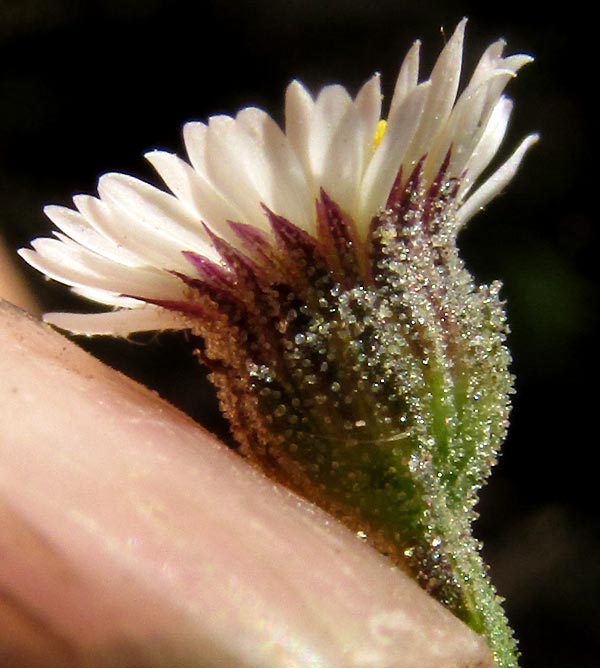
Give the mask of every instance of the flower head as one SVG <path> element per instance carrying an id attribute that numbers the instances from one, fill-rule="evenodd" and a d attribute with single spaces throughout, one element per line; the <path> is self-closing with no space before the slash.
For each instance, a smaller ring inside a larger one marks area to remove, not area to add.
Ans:
<path id="1" fill-rule="evenodd" d="M 298 81 L 287 87 L 284 132 L 265 112 L 254 108 L 184 126 L 184 136 L 189 162 L 159 150 L 146 155 L 173 194 L 126 175 L 108 174 L 99 179 L 100 198 L 76 196 L 76 210 L 50 206 L 45 211 L 59 229 L 55 239 L 37 239 L 21 254 L 30 264 L 89 298 L 117 309 L 96 315 L 49 314 L 47 321 L 75 333 L 123 335 L 142 330 L 189 329 L 205 339 L 200 359 L 208 365 L 224 411 L 244 452 L 270 474 L 331 510 L 411 570 L 422 584 L 479 632 L 486 634 L 503 667 L 515 666 L 513 641 L 469 530 L 478 491 L 488 475 L 506 431 L 512 385 L 499 284 L 476 286 L 459 257 L 455 240 L 461 227 L 509 183 L 536 135 L 527 137 L 504 164 L 482 180 L 503 139 L 513 106 L 502 91 L 530 56 L 503 56 L 504 42 L 490 44 L 459 96 L 465 20 L 446 44 L 428 80 L 419 83 L 419 42 L 412 47 L 401 66 L 386 121 L 381 120 L 380 77 L 369 79 L 354 99 L 339 85 L 325 87 L 314 99 Z"/>
<path id="2" fill-rule="evenodd" d="M 37 239 L 20 254 L 34 267 L 94 301 L 116 307 L 116 311 L 95 315 L 49 314 L 46 321 L 76 333 L 124 335 L 136 331 L 172 328 L 194 328 L 197 296 L 190 283 L 232 279 L 235 270 L 224 256 L 223 243 L 252 263 L 286 274 L 290 261 L 282 252 L 281 225 L 325 249 L 329 265 L 337 262 L 329 229 L 333 208 L 339 214 L 339 233 L 351 239 L 363 271 L 374 222 L 390 203 L 390 198 L 415 177 L 424 194 L 435 182 L 454 183 L 454 191 L 445 206 L 452 209 L 453 233 L 499 192 L 512 177 L 536 136 L 528 136 L 505 163 L 480 185 L 479 179 L 502 143 L 513 105 L 502 93 L 507 83 L 531 57 L 525 55 L 503 56 L 504 42 L 498 40 L 485 51 L 469 82 L 458 98 L 465 24 L 463 20 L 443 50 L 428 80 L 419 83 L 419 41 L 414 44 L 401 66 L 386 121 L 381 120 L 380 76 L 371 78 L 353 99 L 342 85 L 327 86 L 314 99 L 297 80 L 287 88 L 285 132 L 262 109 L 246 108 L 234 118 L 222 115 L 210 118 L 208 123 L 190 122 L 183 129 L 189 163 L 168 152 L 152 151 L 146 155 L 173 194 L 167 193 L 135 178 L 115 173 L 103 175 L 98 185 L 100 199 L 82 194 L 74 198 L 76 210 L 55 206 L 46 207 L 46 213 L 59 230 L 55 239 Z"/>

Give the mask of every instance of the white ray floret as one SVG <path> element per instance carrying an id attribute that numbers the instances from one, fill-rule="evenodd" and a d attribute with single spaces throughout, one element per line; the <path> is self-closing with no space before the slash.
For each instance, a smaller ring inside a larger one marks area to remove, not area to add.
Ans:
<path id="1" fill-rule="evenodd" d="M 198 278 L 187 252 L 219 265 L 223 263 L 211 240 L 211 233 L 240 248 L 241 242 L 229 223 L 236 222 L 255 227 L 269 237 L 271 230 L 264 206 L 313 236 L 317 234 L 315 202 L 322 190 L 353 220 L 361 240 L 366 240 L 371 219 L 384 207 L 399 171 L 406 181 L 416 164 L 422 161 L 424 186 L 435 177 L 448 154 L 450 158 L 446 177 L 460 179 L 456 205 L 458 224 L 463 225 L 503 189 L 512 178 L 537 135 L 528 136 L 505 163 L 478 186 L 479 179 L 494 158 L 505 136 L 513 104 L 502 94 L 506 85 L 531 58 L 525 55 L 503 56 L 504 42 L 500 40 L 487 47 L 464 90 L 459 95 L 465 24 L 463 19 L 443 49 L 428 81 L 419 82 L 419 41 L 414 44 L 404 60 L 392 95 L 386 127 L 381 137 L 381 96 L 379 75 L 370 79 L 354 98 L 340 85 L 327 86 L 314 98 L 297 80 L 286 89 L 284 131 L 262 109 L 246 108 L 234 118 L 222 115 L 210 118 L 207 124 L 192 121 L 183 128 L 189 162 L 161 150 L 146 154 L 171 193 L 124 174 L 108 174 L 99 179 L 99 198 L 78 195 L 74 200 L 77 211 L 62 207 L 48 207 L 45 211 L 60 231 L 54 239 L 35 239 L 32 248 L 19 251 L 26 261 L 48 276 L 72 287 L 77 293 L 120 310 L 96 315 L 49 314 L 46 321 L 76 333 L 125 335 L 134 331 L 190 327 L 189 319 L 146 302 L 175 302 L 189 298 L 190 292 L 175 273 Z"/>

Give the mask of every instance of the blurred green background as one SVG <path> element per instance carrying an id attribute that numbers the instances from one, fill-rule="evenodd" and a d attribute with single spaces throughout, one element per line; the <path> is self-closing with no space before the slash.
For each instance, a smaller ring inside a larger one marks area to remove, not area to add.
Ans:
<path id="1" fill-rule="evenodd" d="M 598 393 L 598 226 L 595 220 L 597 179 L 592 118 L 598 39 L 590 13 L 572 2 L 551 10 L 548 4 L 381 0 L 197 1 L 137 0 L 0 0 L 0 231 L 14 249 L 51 230 L 40 209 L 47 203 L 69 204 L 73 194 L 93 191 L 100 173 L 116 170 L 156 180 L 141 155 L 150 148 L 181 151 L 180 127 L 187 120 L 235 112 L 242 106 L 259 105 L 281 120 L 283 87 L 295 76 L 314 90 L 326 83 L 341 82 L 354 91 L 375 71 L 381 71 L 386 92 L 391 93 L 401 59 L 415 37 L 424 40 L 423 77 L 427 75 L 445 39 L 463 15 L 468 15 L 466 70 L 467 74 L 485 47 L 499 36 L 507 38 L 509 52 L 529 52 L 537 57 L 508 88 L 516 104 L 503 155 L 531 130 L 541 132 L 542 140 L 527 159 L 517 180 L 462 234 L 461 247 L 468 265 L 481 281 L 502 279 L 512 328 L 511 343 L 518 382 L 511 431 L 499 466 L 483 494 L 477 531 L 522 646 L 524 668 L 595 668 L 599 665 L 600 591 L 599 563 L 597 437 L 593 422 Z M 192 344 L 185 336 L 164 335 L 136 341 L 81 341 L 84 346 L 108 362 L 149 385 L 227 439 L 212 392 L 190 354 Z M 23 266 L 45 309 L 86 309 L 84 304 Z"/>

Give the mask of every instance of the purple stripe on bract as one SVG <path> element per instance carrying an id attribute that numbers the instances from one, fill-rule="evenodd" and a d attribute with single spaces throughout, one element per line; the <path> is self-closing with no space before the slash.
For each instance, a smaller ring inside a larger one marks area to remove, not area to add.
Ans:
<path id="1" fill-rule="evenodd" d="M 231 228 L 242 243 L 244 252 L 255 262 L 257 266 L 261 266 L 265 272 L 274 277 L 283 274 L 283 266 L 275 251 L 274 240 L 269 234 L 251 225 L 232 221 L 228 221 Z M 266 210 L 265 206 L 261 204 L 262 208 Z"/>
<path id="2" fill-rule="evenodd" d="M 390 196 L 386 205 L 386 209 L 390 209 L 397 219 L 398 226 L 409 225 L 418 219 L 417 213 L 422 207 L 422 187 L 421 183 L 422 179 L 423 166 L 426 156 L 424 156 L 415 166 L 412 173 L 403 188 L 399 186 Z"/>
<path id="3" fill-rule="evenodd" d="M 361 268 L 364 264 L 360 251 L 361 245 L 359 241 L 354 222 L 328 195 L 321 187 L 320 198 L 317 202 L 317 215 L 318 235 L 326 250 L 328 258 L 339 274 L 340 283 L 346 287 L 350 287 L 360 282 Z"/>
<path id="4" fill-rule="evenodd" d="M 387 199 L 385 207 L 387 209 L 395 210 L 401 201 L 404 190 L 402 186 L 403 176 L 403 166 L 401 165 L 395 179 Z M 373 219 L 371 225 L 373 225 L 378 219 L 378 214 L 376 214 Z"/>
<path id="5" fill-rule="evenodd" d="M 246 309 L 247 301 L 244 297 L 244 292 L 239 286 L 238 281 L 225 285 L 214 285 L 202 280 L 193 278 L 178 272 L 170 272 L 186 285 L 195 291 L 198 299 L 207 299 L 212 308 L 220 310 L 221 312 L 230 314 L 237 313 Z"/>
<path id="6" fill-rule="evenodd" d="M 270 281 L 267 271 L 238 249 L 222 238 L 216 235 L 207 228 L 208 233 L 215 248 L 231 271 L 233 279 L 230 294 L 236 300 L 245 304 L 246 308 L 252 310 L 258 296 L 262 294 Z"/>
<path id="7" fill-rule="evenodd" d="M 218 265 L 204 257 L 191 251 L 182 251 L 184 257 L 192 264 L 201 280 L 213 286 L 225 289 L 231 285 L 231 280 L 226 271 Z"/>
<path id="8" fill-rule="evenodd" d="M 252 225 L 232 221 L 228 221 L 229 226 L 243 243 L 245 248 L 249 250 L 251 254 L 263 254 L 266 248 L 271 248 L 270 238 L 266 233 Z"/>
<path id="9" fill-rule="evenodd" d="M 430 186 L 424 199 L 422 219 L 423 219 L 423 231 L 433 234 L 439 231 L 439 217 L 437 214 L 441 202 L 447 203 L 447 193 L 443 192 L 444 186 L 448 181 L 446 175 L 450 161 L 451 155 L 451 147 L 447 152 L 445 157 L 437 173 Z"/>
<path id="10" fill-rule="evenodd" d="M 295 225 L 286 218 L 276 214 L 267 207 L 263 205 L 276 240 L 283 254 L 287 254 L 295 249 L 299 249 L 307 256 L 315 254 L 317 241 L 305 231 Z"/>
<path id="11" fill-rule="evenodd" d="M 234 281 L 240 280 L 248 271 L 255 273 L 258 268 L 251 258 L 247 256 L 237 248 L 205 226 L 205 229 L 209 236 L 213 245 L 225 263 L 227 267 L 232 273 Z"/>
<path id="12" fill-rule="evenodd" d="M 266 207 L 265 208 L 281 257 L 289 258 L 287 269 L 293 269 L 293 265 L 296 261 L 299 265 L 303 262 L 317 262 L 325 260 L 319 252 L 317 240 L 302 229 L 290 222 L 287 218 L 277 215 Z"/>
<path id="13" fill-rule="evenodd" d="M 293 286 L 298 296 L 314 292 L 315 285 L 319 282 L 323 285 L 333 282 L 328 278 L 330 270 L 321 244 L 304 230 L 296 226 L 284 217 L 278 215 L 264 207 L 269 219 L 278 249 L 278 255 L 283 259 L 282 266 L 282 278 Z"/>

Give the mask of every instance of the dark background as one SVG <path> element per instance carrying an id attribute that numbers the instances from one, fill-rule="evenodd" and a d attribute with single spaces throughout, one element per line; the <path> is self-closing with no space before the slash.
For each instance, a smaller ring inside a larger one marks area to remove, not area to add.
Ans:
<path id="1" fill-rule="evenodd" d="M 448 36 L 462 15 L 468 16 L 466 69 L 468 73 L 485 47 L 500 35 L 507 38 L 510 52 L 529 52 L 537 57 L 508 88 L 516 106 L 504 151 L 505 156 L 525 134 L 538 130 L 543 137 L 506 193 L 472 221 L 460 240 L 464 258 L 479 280 L 503 279 L 512 330 L 511 343 L 518 382 L 511 431 L 500 463 L 482 497 L 477 534 L 484 539 L 486 556 L 521 643 L 523 668 L 594 668 L 599 665 L 600 591 L 596 451 L 599 443 L 593 423 L 598 397 L 597 306 L 598 227 L 591 213 L 596 211 L 597 161 L 592 162 L 592 97 L 598 77 L 595 34 L 591 17 L 573 3 L 564 3 L 561 11 L 525 4 L 464 2 L 381 0 L 200 1 L 191 3 L 164 0 L 85 2 L 70 0 L 0 0 L 0 230 L 14 249 L 51 230 L 40 210 L 45 203 L 67 204 L 77 192 L 94 192 L 99 173 L 120 170 L 156 180 L 140 156 L 151 147 L 181 151 L 180 126 L 186 121 L 258 104 L 281 120 L 283 89 L 296 76 L 314 91 L 325 83 L 342 82 L 354 92 L 375 71 L 382 72 L 385 91 L 391 93 L 400 61 L 415 37 L 424 39 L 424 78 L 443 44 L 440 25 Z M 211 392 L 190 355 L 191 343 L 182 335 L 164 335 L 132 342 L 100 340 L 81 343 L 114 366 L 143 381 L 214 430 L 227 435 Z M 59 286 L 51 285 L 26 266 L 22 267 L 46 309 L 86 308 Z"/>

